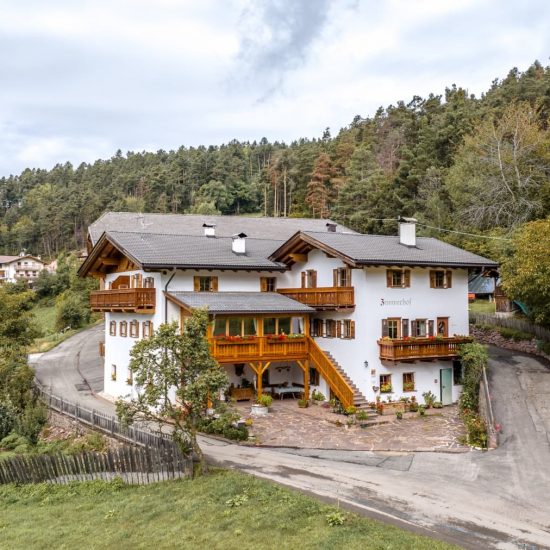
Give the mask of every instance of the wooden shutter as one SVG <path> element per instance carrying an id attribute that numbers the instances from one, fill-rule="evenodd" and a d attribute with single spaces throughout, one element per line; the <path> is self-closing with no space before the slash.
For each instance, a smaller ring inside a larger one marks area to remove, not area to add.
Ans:
<path id="1" fill-rule="evenodd" d="M 403 319 L 402 322 L 402 332 L 401 336 L 404 337 L 408 337 L 409 335 L 409 320 L 407 319 Z"/>
<path id="2" fill-rule="evenodd" d="M 342 325 L 343 321 L 337 320 L 336 323 L 336 336 L 337 338 L 341 338 L 342 336 Z"/>
<path id="3" fill-rule="evenodd" d="M 446 273 L 446 288 L 451 288 L 452 286 L 452 272 L 451 270 L 447 270 Z"/>
<path id="4" fill-rule="evenodd" d="M 404 270 L 404 284 L 403 286 L 407 288 L 410 287 L 411 270 Z"/>
<path id="5" fill-rule="evenodd" d="M 430 288 L 435 288 L 436 286 L 436 272 L 434 271 L 430 271 L 429 276 L 430 274 Z"/>
<path id="6" fill-rule="evenodd" d="M 311 270 L 311 286 L 312 288 L 316 288 L 317 286 L 317 271 L 313 270 Z"/>
<path id="7" fill-rule="evenodd" d="M 306 286 L 306 279 L 307 275 L 305 271 L 302 271 L 301 274 L 301 288 L 305 288 Z"/>
<path id="8" fill-rule="evenodd" d="M 353 339 L 355 338 L 355 322 L 356 321 L 352 320 L 350 322 L 350 338 Z"/>
<path id="9" fill-rule="evenodd" d="M 267 278 L 265 277 L 260 277 L 260 288 L 261 292 L 267 292 Z"/>
<path id="10" fill-rule="evenodd" d="M 387 270 L 386 274 L 387 280 L 387 287 L 392 287 L 392 270 Z"/>
<path id="11" fill-rule="evenodd" d="M 352 285 L 352 271 L 350 268 L 346 268 L 345 271 L 345 285 L 343 286 L 351 287 Z"/>
<path id="12" fill-rule="evenodd" d="M 211 291 L 213 292 L 217 292 L 218 290 L 218 278 L 217 276 L 213 276 L 212 278 L 211 276 Z"/>
<path id="13" fill-rule="evenodd" d="M 417 322 L 418 321 L 415 320 L 411 321 L 411 335 L 412 337 L 416 337 L 417 335 Z"/>
<path id="14" fill-rule="evenodd" d="M 434 322 L 433 320 L 429 320 L 428 323 L 428 335 L 429 337 L 434 336 Z"/>
<path id="15" fill-rule="evenodd" d="M 322 337 L 326 337 L 327 335 L 327 328 L 326 321 L 324 320 L 320 320 L 320 325 L 321 331 L 320 333 Z"/>
<path id="16" fill-rule="evenodd" d="M 196 276 L 193 277 L 194 285 L 194 291 L 196 292 L 200 291 L 200 277 Z"/>
<path id="17" fill-rule="evenodd" d="M 333 269 L 333 287 L 337 287 L 339 286 L 338 275 L 338 269 Z"/>
<path id="18" fill-rule="evenodd" d="M 387 319 L 382 319 L 382 337 L 387 337 L 389 336 L 389 332 L 388 321 Z"/>

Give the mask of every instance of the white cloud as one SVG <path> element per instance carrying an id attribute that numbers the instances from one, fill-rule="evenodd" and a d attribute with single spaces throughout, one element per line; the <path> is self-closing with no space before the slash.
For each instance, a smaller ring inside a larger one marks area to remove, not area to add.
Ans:
<path id="1" fill-rule="evenodd" d="M 541 0 L 510 1 L 488 0 L 464 0 L 460 2 L 393 0 L 387 2 L 342 0 L 309 4 L 302 10 L 296 8 L 296 0 L 186 0 L 98 0 L 91 2 L 21 0 L 17 3 L 0 0 L 0 75 L 0 177 L 27 167 L 46 167 L 69 160 L 75 164 L 111 156 L 116 150 L 167 149 L 184 145 L 217 144 L 232 138 L 286 140 L 319 135 L 327 125 L 335 132 L 349 123 L 354 115 L 371 116 L 378 106 L 434 92 L 441 93 L 454 82 L 478 94 L 487 89 L 494 77 L 503 77 L 514 66 L 524 69 L 537 58 L 546 64 L 550 50 L 550 6 Z"/>

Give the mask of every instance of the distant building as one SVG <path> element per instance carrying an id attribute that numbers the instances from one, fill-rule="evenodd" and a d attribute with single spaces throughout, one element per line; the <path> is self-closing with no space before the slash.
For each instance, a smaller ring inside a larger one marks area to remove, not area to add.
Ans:
<path id="1" fill-rule="evenodd" d="M 469 299 L 483 299 L 491 302 L 494 300 L 495 290 L 495 278 L 490 276 L 485 276 L 482 274 L 474 274 L 469 277 L 468 284 Z"/>
<path id="2" fill-rule="evenodd" d="M 46 264 L 39 256 L 35 256 L 22 252 L 17 256 L 0 256 L 0 284 L 8 282 L 14 283 L 22 279 L 27 281 L 31 286 L 38 277 L 40 272 L 46 268 Z"/>

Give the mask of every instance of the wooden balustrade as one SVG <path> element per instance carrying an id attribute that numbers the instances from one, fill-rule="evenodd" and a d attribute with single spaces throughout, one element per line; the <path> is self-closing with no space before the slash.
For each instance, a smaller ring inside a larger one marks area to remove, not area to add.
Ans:
<path id="1" fill-rule="evenodd" d="M 460 344 L 472 342 L 472 338 L 468 337 L 451 337 L 439 338 L 394 339 L 380 339 L 378 342 L 380 350 L 380 359 L 395 361 L 402 361 L 424 359 L 451 358 L 459 355 Z"/>
<path id="2" fill-rule="evenodd" d="M 308 342 L 307 337 L 295 338 L 286 338 L 281 340 L 270 337 L 265 336 L 261 337 L 251 337 L 240 340 L 236 340 L 220 338 L 209 338 L 211 352 L 213 356 L 218 362 L 223 363 L 242 362 L 264 360 L 290 360 L 303 359 L 307 358 L 308 350 Z"/>
<path id="3" fill-rule="evenodd" d="M 320 287 L 318 288 L 288 288 L 278 289 L 277 292 L 306 305 L 319 309 L 324 309 L 329 310 L 334 309 L 354 307 L 354 287 Z"/>
<path id="4" fill-rule="evenodd" d="M 92 291 L 90 295 L 90 306 L 93 311 L 104 312 L 108 311 L 115 312 L 123 312 L 150 313 L 154 312 L 156 304 L 156 288 L 132 288 L 130 289 L 114 289 L 108 290 Z"/>

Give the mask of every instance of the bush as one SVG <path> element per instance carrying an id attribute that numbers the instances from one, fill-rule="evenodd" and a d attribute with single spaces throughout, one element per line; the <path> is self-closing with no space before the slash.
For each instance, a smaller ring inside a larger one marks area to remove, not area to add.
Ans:
<path id="1" fill-rule="evenodd" d="M 541 351 L 547 355 L 550 355 L 550 342 L 546 342 L 541 340 L 538 341 L 537 342 L 537 348 L 540 352 Z"/>
<path id="2" fill-rule="evenodd" d="M 4 439 L 12 430 L 15 424 L 16 416 L 15 412 L 13 408 L 10 404 L 0 402 L 0 440 Z"/>
<path id="3" fill-rule="evenodd" d="M 28 446 L 29 442 L 26 438 L 16 433 L 12 433 L 0 440 L 0 448 L 7 450 L 14 450 L 24 445 Z"/>
<path id="4" fill-rule="evenodd" d="M 419 406 L 418 409 L 418 413 L 420 416 L 424 416 L 425 414 L 425 407 L 423 406 Z"/>
<path id="5" fill-rule="evenodd" d="M 240 441 L 248 439 L 249 435 L 248 428 L 244 426 L 237 427 L 237 422 L 241 416 L 227 405 L 220 405 L 214 416 L 201 419 L 198 426 L 198 430 L 205 433 L 220 435 L 229 439 Z"/>
<path id="6" fill-rule="evenodd" d="M 312 393 L 312 400 L 317 401 L 325 401 L 325 397 L 321 392 L 314 390 Z"/>
<path id="7" fill-rule="evenodd" d="M 403 414 L 402 411 L 397 411 L 396 413 L 396 417 L 399 421 L 400 420 L 403 418 Z"/>
<path id="8" fill-rule="evenodd" d="M 468 443 L 474 446 L 483 448 L 487 448 L 487 427 L 485 423 L 478 414 L 471 413 L 463 416 L 468 433 Z"/>
<path id="9" fill-rule="evenodd" d="M 26 438 L 32 445 L 36 445 L 39 435 L 47 420 L 47 411 L 42 405 L 28 405 L 22 413 L 17 418 L 15 424 L 15 431 L 20 435 Z"/>
<path id="10" fill-rule="evenodd" d="M 419 410 L 419 406 L 417 402 L 411 402 L 409 406 L 409 411 L 412 412 L 416 412 Z"/>
<path id="11" fill-rule="evenodd" d="M 368 415 L 366 411 L 364 410 L 359 410 L 356 414 L 356 419 L 359 421 L 364 421 L 368 419 Z"/>
<path id="12" fill-rule="evenodd" d="M 533 335 L 529 333 L 518 330 L 512 328 L 502 327 L 496 327 L 501 336 L 508 339 L 513 339 L 514 341 L 531 340 L 533 339 Z"/>
<path id="13" fill-rule="evenodd" d="M 351 405 L 345 409 L 345 414 L 349 416 L 352 415 L 356 414 L 357 410 L 357 409 L 355 406 Z"/>
<path id="14" fill-rule="evenodd" d="M 267 394 L 263 394 L 257 398 L 256 402 L 260 405 L 265 407 L 269 407 L 272 405 L 273 399 L 270 395 Z"/>
<path id="15" fill-rule="evenodd" d="M 87 295 L 68 290 L 60 295 L 56 301 L 56 330 L 62 330 L 68 327 L 73 328 L 78 328 L 90 322 L 91 313 L 86 296 Z"/>

